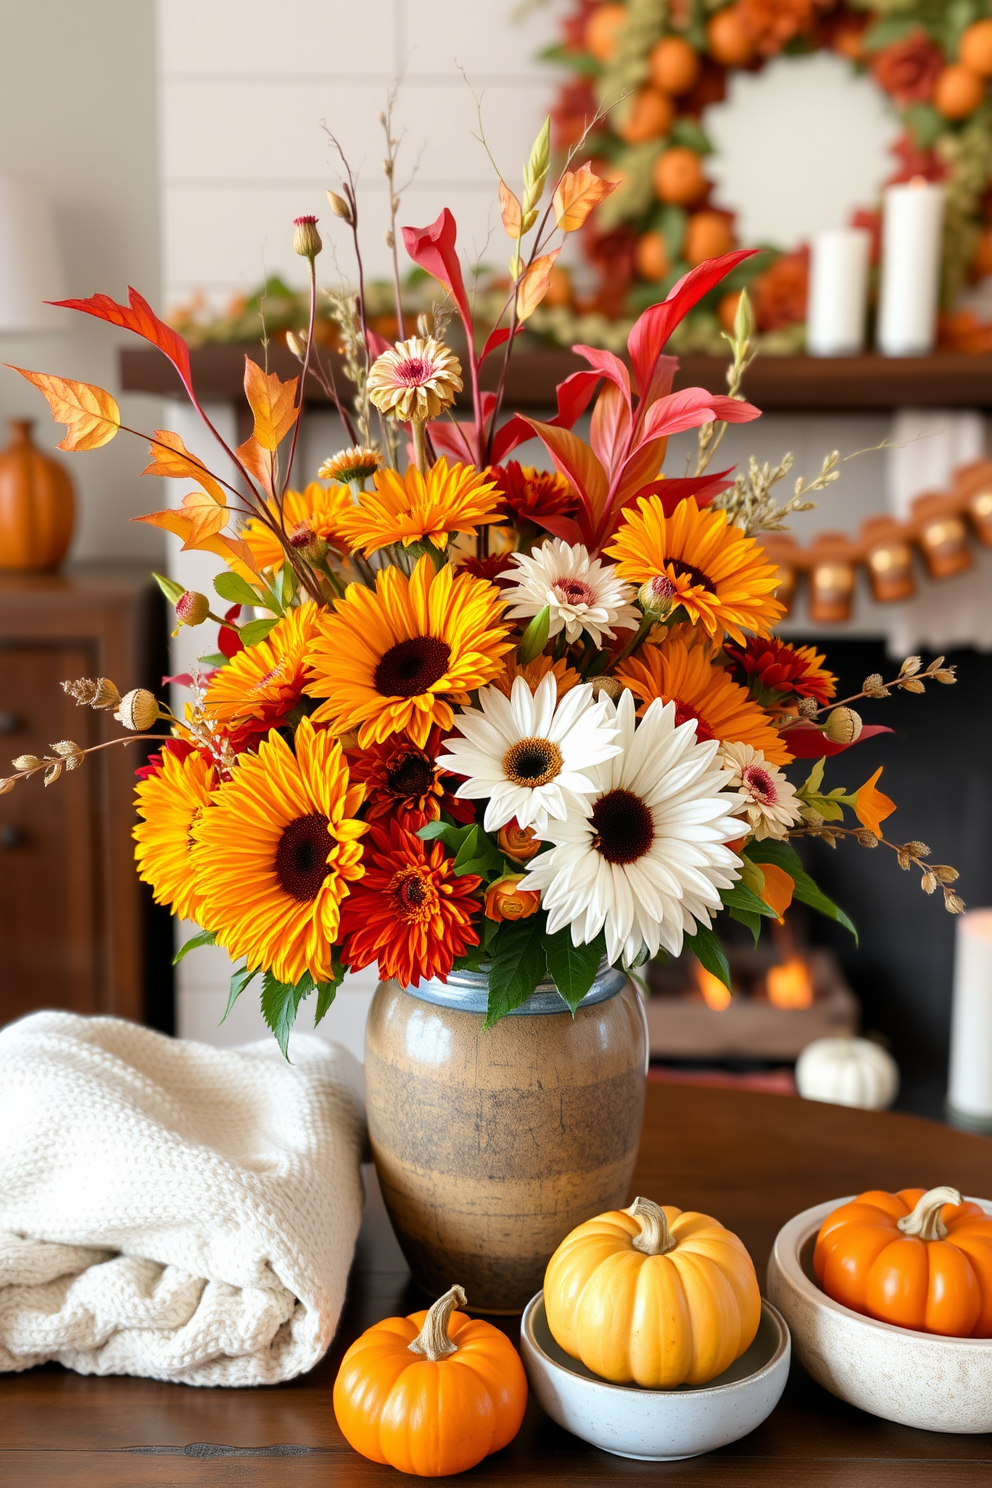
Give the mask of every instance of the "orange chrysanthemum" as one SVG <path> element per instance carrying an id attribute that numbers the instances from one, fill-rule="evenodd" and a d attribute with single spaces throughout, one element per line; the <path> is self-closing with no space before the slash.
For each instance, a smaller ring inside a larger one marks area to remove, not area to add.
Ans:
<path id="1" fill-rule="evenodd" d="M 339 518 L 353 507 L 351 495 L 347 485 L 325 486 L 315 481 L 309 483 L 303 491 L 288 490 L 283 500 L 281 519 L 289 542 L 296 547 L 308 547 L 314 538 L 321 539 L 340 554 L 348 553 L 348 544 L 343 540 L 339 530 Z M 258 517 L 252 517 L 245 525 L 240 535 L 248 545 L 259 569 L 281 570 L 287 556 L 279 536 Z M 270 500 L 265 504 L 276 526 L 280 529 L 280 512 L 277 504 Z"/>
<path id="2" fill-rule="evenodd" d="M 440 732 L 434 729 L 424 749 L 402 735 L 395 735 L 381 743 L 347 750 L 352 779 L 363 784 L 366 789 L 365 818 L 370 821 L 389 816 L 410 832 L 416 832 L 427 823 L 439 819 L 442 810 L 459 822 L 470 822 L 475 814 L 474 804 L 452 794 L 456 782 L 436 764 L 440 743 Z"/>
<path id="3" fill-rule="evenodd" d="M 446 857 L 441 842 L 426 843 L 394 822 L 388 832 L 374 827 L 365 856 L 365 874 L 342 914 L 343 960 L 356 971 L 377 960 L 381 978 L 395 978 L 402 987 L 434 978 L 445 981 L 455 959 L 479 942 L 471 921 L 481 905 L 475 893 L 482 880 L 476 875 L 455 875 L 453 859 Z"/>
<path id="4" fill-rule="evenodd" d="M 680 502 L 671 516 L 666 518 L 660 496 L 640 498 L 635 506 L 627 509 L 607 554 L 617 560 L 617 574 L 621 579 L 654 586 L 673 607 L 681 606 L 689 620 L 715 638 L 723 631 L 742 644 L 744 627 L 764 636 L 784 613 L 784 606 L 773 597 L 780 580 L 779 567 L 767 561 L 759 544 L 728 522 L 724 511 L 700 510 L 692 497 Z"/>
<path id="5" fill-rule="evenodd" d="M 417 542 L 430 541 L 436 548 L 445 549 L 452 532 L 474 535 L 479 525 L 498 521 L 499 492 L 487 476 L 471 466 L 457 463 L 450 466 L 442 456 L 424 476 L 413 464 L 401 475 L 390 468 L 376 473 L 373 491 L 360 493 L 358 504 L 340 517 L 339 528 L 352 547 L 368 555 L 390 544 L 401 543 L 407 547 Z"/>
<path id="6" fill-rule="evenodd" d="M 314 602 L 308 601 L 290 612 L 278 622 L 263 640 L 238 652 L 232 660 L 212 676 L 204 701 L 205 712 L 213 719 L 227 726 L 251 721 L 262 729 L 279 722 L 300 703 L 307 675 L 305 656 L 316 634 L 319 610 Z"/>
<path id="7" fill-rule="evenodd" d="M 557 684 L 557 695 L 559 699 L 573 687 L 582 681 L 580 674 L 568 664 L 564 657 L 554 662 L 551 657 L 543 653 L 524 665 L 508 663 L 494 679 L 492 685 L 498 688 L 505 696 L 510 697 L 514 680 L 519 676 L 525 679 L 534 693 L 540 683 L 549 672 L 554 674 Z"/>
<path id="8" fill-rule="evenodd" d="M 282 983 L 297 984 L 306 972 L 319 982 L 331 976 L 331 946 L 338 938 L 341 904 L 362 874 L 360 838 L 367 828 L 355 817 L 364 799 L 364 787 L 352 783 L 339 742 L 304 719 L 297 728 L 292 749 L 276 730 L 260 743 L 258 754 L 242 753 L 230 780 L 216 791 L 210 811 L 203 813 L 193 828 L 192 862 L 203 907 L 202 920 L 233 957 L 245 957 L 248 969 L 268 969 Z"/>
<path id="9" fill-rule="evenodd" d="M 435 725 L 446 732 L 453 724 L 453 706 L 468 704 L 469 693 L 493 679 L 512 645 L 500 620 L 504 605 L 495 587 L 468 574 L 453 575 L 449 565 L 435 572 L 431 559 L 423 557 L 409 579 L 394 566 L 378 573 L 374 591 L 353 583 L 332 613 L 323 616 L 308 658 L 313 677 L 305 692 L 324 700 L 313 715 L 315 721 L 328 723 L 337 734 L 358 728 L 360 747 L 404 731 L 422 747 Z"/>
<path id="10" fill-rule="evenodd" d="M 132 832 L 137 844 L 135 853 L 139 877 L 152 886 L 155 902 L 170 906 L 176 915 L 200 923 L 202 897 L 195 883 L 191 862 L 191 832 L 204 809 L 209 806 L 217 782 L 213 766 L 203 754 L 194 751 L 182 757 L 163 747 L 160 766 L 136 786 L 135 803 L 141 819 Z"/>
<path id="11" fill-rule="evenodd" d="M 575 492 L 569 481 L 558 472 L 539 470 L 531 466 L 521 466 L 517 461 L 510 461 L 504 466 L 490 466 L 489 477 L 494 480 L 500 495 L 500 514 L 516 525 L 526 522 L 541 526 L 543 518 L 569 516 L 573 514 L 577 504 Z"/>
<path id="12" fill-rule="evenodd" d="M 782 734 L 772 725 L 765 710 L 748 696 L 746 689 L 730 679 L 723 667 L 713 664 L 713 653 L 707 646 L 690 644 L 676 635 L 661 645 L 647 644 L 619 667 L 615 676 L 641 700 L 640 715 L 655 698 L 676 702 L 676 723 L 695 718 L 698 740 L 718 739 L 721 743 L 741 742 L 761 751 L 767 761 L 776 765 L 787 764 L 792 758 Z"/>

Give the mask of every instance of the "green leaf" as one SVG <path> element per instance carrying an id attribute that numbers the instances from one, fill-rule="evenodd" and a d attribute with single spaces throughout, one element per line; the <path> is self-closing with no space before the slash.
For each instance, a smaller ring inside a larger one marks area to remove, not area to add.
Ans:
<path id="1" fill-rule="evenodd" d="M 228 1002 L 220 1023 L 225 1021 L 241 993 L 260 972 L 260 968 L 250 971 L 245 967 L 240 967 L 231 976 Z"/>
<path id="2" fill-rule="evenodd" d="M 185 587 L 169 577 L 153 571 L 152 576 L 169 602 L 174 605 L 185 591 Z"/>
<path id="3" fill-rule="evenodd" d="M 541 911 L 526 919 L 502 922 L 493 943 L 489 976 L 489 993 L 485 1027 L 490 1027 L 501 1018 L 526 1001 L 544 976 L 546 965 L 544 946 L 546 931 L 546 915 Z"/>
<path id="4" fill-rule="evenodd" d="M 761 918 L 758 914 L 732 908 L 728 910 L 730 918 L 745 926 L 751 931 L 756 945 L 760 935 Z"/>
<path id="5" fill-rule="evenodd" d="M 314 1016 L 314 1027 L 316 1028 L 325 1016 L 333 1001 L 346 969 L 340 958 L 340 953 L 336 947 L 332 947 L 331 958 L 332 977 L 329 981 L 316 983 L 317 999 Z"/>
<path id="6" fill-rule="evenodd" d="M 228 664 L 229 658 L 222 653 L 218 652 L 205 654 L 199 658 L 200 663 L 205 666 L 216 669 L 224 666 Z"/>
<path id="7" fill-rule="evenodd" d="M 184 943 L 176 953 L 173 959 L 173 966 L 178 965 L 191 950 L 207 945 L 213 945 L 217 942 L 215 932 L 208 930 L 202 930 Z"/>
<path id="8" fill-rule="evenodd" d="M 314 989 L 313 979 L 308 976 L 297 985 L 285 984 L 275 979 L 271 972 L 265 971 L 261 996 L 261 1010 L 266 1023 L 274 1035 L 285 1058 L 288 1062 L 288 1042 L 300 1003 L 307 994 Z"/>
<path id="9" fill-rule="evenodd" d="M 283 564 L 280 576 L 279 597 L 284 610 L 291 604 L 298 591 L 296 576 L 291 564 L 287 562 Z"/>
<path id="10" fill-rule="evenodd" d="M 670 138 L 674 143 L 688 148 L 700 155 L 707 155 L 713 153 L 713 146 L 708 137 L 696 121 L 688 117 L 681 117 L 676 119 L 670 131 Z"/>
<path id="11" fill-rule="evenodd" d="M 566 925 L 561 931 L 546 937 L 544 944 L 548 970 L 561 996 L 574 1014 L 579 1004 L 592 986 L 605 952 L 605 936 L 602 931 L 592 942 L 577 947 L 572 944 L 571 927 Z"/>
<path id="12" fill-rule="evenodd" d="M 684 948 L 693 954 L 704 968 L 719 979 L 731 991 L 731 984 L 729 966 L 718 937 L 712 929 L 700 924 L 694 936 L 684 938 Z"/>
<path id="13" fill-rule="evenodd" d="M 652 226 L 664 237 L 670 262 L 675 263 L 681 258 L 687 229 L 688 215 L 683 208 L 670 204 L 665 204 L 658 208 L 652 219 Z"/>
<path id="14" fill-rule="evenodd" d="M 426 841 L 444 837 L 449 828 L 449 824 L 439 818 L 438 820 L 427 823 L 419 829 L 417 834 L 421 839 Z"/>
<path id="15" fill-rule="evenodd" d="M 239 628 L 238 633 L 245 647 L 250 647 L 265 639 L 273 628 L 278 622 L 278 617 L 268 617 L 249 622 Z"/>
<path id="16" fill-rule="evenodd" d="M 948 128 L 946 119 L 929 104 L 914 104 L 905 111 L 904 119 L 918 148 L 922 150 L 929 149 Z"/>
<path id="17" fill-rule="evenodd" d="M 920 24 L 912 15 L 892 15 L 879 20 L 867 28 L 861 40 L 861 49 L 867 53 L 879 51 L 902 39 Z"/>
<path id="18" fill-rule="evenodd" d="M 230 603 L 235 603 L 251 607 L 259 603 L 259 593 L 240 576 L 230 571 L 223 571 L 214 578 L 214 588 L 219 596 Z"/>
<path id="19" fill-rule="evenodd" d="M 477 854 L 479 843 L 479 829 L 478 825 L 472 825 L 469 831 L 462 841 L 455 856 L 454 865 L 456 871 L 461 872 L 465 871 L 461 865 L 471 861 Z"/>
<path id="20" fill-rule="evenodd" d="M 793 878 L 795 885 L 794 897 L 820 913 L 842 925 L 858 942 L 858 934 L 855 926 L 846 913 L 823 893 L 803 868 L 799 857 L 792 845 L 782 842 L 767 840 L 762 842 L 752 842 L 745 850 L 746 855 L 759 863 L 766 862 L 779 866 Z"/>
<path id="21" fill-rule="evenodd" d="M 517 649 L 517 660 L 519 665 L 525 665 L 542 653 L 548 641 L 550 625 L 550 607 L 546 606 L 533 617 L 526 628 Z"/>
<path id="22" fill-rule="evenodd" d="M 811 793 L 819 793 L 823 779 L 825 763 L 825 757 L 821 757 L 811 769 L 809 775 L 800 789 L 800 794 Z"/>
<path id="23" fill-rule="evenodd" d="M 730 889 L 726 889 L 721 892 L 721 901 L 727 909 L 739 910 L 765 917 L 778 918 L 775 911 L 756 894 L 743 883 L 736 883 Z"/>
<path id="24" fill-rule="evenodd" d="M 743 883 L 749 890 L 760 898 L 761 892 L 764 887 L 765 877 L 763 871 L 746 857 L 741 858 L 741 875 Z"/>

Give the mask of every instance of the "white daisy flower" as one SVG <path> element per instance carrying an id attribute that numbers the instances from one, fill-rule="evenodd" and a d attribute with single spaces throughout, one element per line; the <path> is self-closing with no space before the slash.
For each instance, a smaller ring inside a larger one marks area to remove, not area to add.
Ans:
<path id="1" fill-rule="evenodd" d="M 766 761 L 762 752 L 745 743 L 723 743 L 720 752 L 734 788 L 741 793 L 749 826 L 756 840 L 772 839 L 783 840 L 787 838 L 789 828 L 801 821 L 800 806 L 794 786 L 789 782 L 781 770 Z"/>
<path id="2" fill-rule="evenodd" d="M 697 743 L 694 719 L 676 726 L 676 704 L 655 699 L 635 729 L 635 699 L 627 690 L 614 708 L 623 752 L 594 771 L 595 793 L 562 823 L 552 823 L 542 834 L 556 846 L 529 863 L 522 887 L 540 891 L 550 934 L 569 924 L 574 945 L 591 942 L 605 926 L 608 960 L 631 965 L 663 948 L 674 956 L 681 952 L 684 933 L 691 935 L 720 907 L 720 892 L 739 877 L 739 859 L 725 844 L 741 836 L 741 821 L 729 813 L 739 808 L 739 798 L 725 790 L 727 779 L 715 740 Z"/>
<path id="3" fill-rule="evenodd" d="M 454 721 L 463 738 L 449 738 L 437 764 L 452 773 L 466 777 L 455 793 L 461 798 L 489 799 L 483 822 L 487 831 L 497 830 L 515 817 L 520 826 L 543 830 L 551 818 L 562 820 L 593 792 L 592 771 L 619 752 L 614 711 L 608 699 L 597 700 L 590 685 L 575 686 L 558 701 L 556 676 L 549 672 L 533 693 L 525 678 L 515 678 L 510 697 L 492 685 L 479 690 L 479 708 L 461 708 Z"/>
<path id="4" fill-rule="evenodd" d="M 507 599 L 514 607 L 507 611 L 509 618 L 531 618 L 546 607 L 550 609 L 549 635 L 554 637 L 563 630 L 569 645 L 586 633 L 598 649 L 602 648 L 603 638 L 615 640 L 615 629 L 634 629 L 640 624 L 641 614 L 633 604 L 634 588 L 618 579 L 613 566 L 590 558 L 586 548 L 557 539 L 547 541 L 531 554 L 513 553 L 511 560 L 521 571 L 511 579 L 508 572 L 502 580 Z"/>

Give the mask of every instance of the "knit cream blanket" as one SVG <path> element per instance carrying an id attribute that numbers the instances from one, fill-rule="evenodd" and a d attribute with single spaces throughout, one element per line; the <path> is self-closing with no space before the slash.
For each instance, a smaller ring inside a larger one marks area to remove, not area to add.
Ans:
<path id="1" fill-rule="evenodd" d="M 52 1359 L 82 1373 L 139 1375 L 196 1385 L 247 1386 L 279 1382 L 312 1368 L 328 1347 L 338 1321 L 361 1215 L 360 1160 L 364 1126 L 361 1065 L 346 1050 L 294 1033 L 287 1065 L 273 1040 L 232 1051 L 176 1040 L 117 1019 L 47 1012 L 30 1016 L 0 1032 L 0 1370 L 18 1371 Z"/>

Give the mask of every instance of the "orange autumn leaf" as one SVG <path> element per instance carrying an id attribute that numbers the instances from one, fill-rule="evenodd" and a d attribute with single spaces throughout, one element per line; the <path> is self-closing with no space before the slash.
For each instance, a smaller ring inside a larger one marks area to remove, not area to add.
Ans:
<path id="1" fill-rule="evenodd" d="M 245 470 L 258 481 L 265 493 L 271 500 L 275 500 L 274 479 L 274 457 L 273 452 L 263 449 L 253 435 L 237 447 L 236 454 Z"/>
<path id="2" fill-rule="evenodd" d="M 501 207 L 501 215 L 504 228 L 510 238 L 516 240 L 521 236 L 522 212 L 519 200 L 500 178 L 499 185 L 499 196 Z"/>
<path id="3" fill-rule="evenodd" d="M 249 546 L 241 539 L 210 531 L 211 520 L 207 511 L 206 521 L 195 505 L 189 507 L 185 504 L 180 508 L 171 508 L 132 519 L 170 532 L 182 540 L 184 550 L 194 549 L 213 552 L 222 558 L 229 566 L 249 583 L 257 582 L 258 570 Z M 210 503 L 212 510 L 219 513 L 223 523 L 227 515 L 225 509 Z M 192 493 L 205 501 L 201 493 Z"/>
<path id="4" fill-rule="evenodd" d="M 795 888 L 794 880 L 786 871 L 777 865 L 763 862 L 760 866 L 765 880 L 759 896 L 774 912 L 780 921 L 791 904 Z"/>
<path id="5" fill-rule="evenodd" d="M 187 450 L 180 436 L 170 430 L 155 430 L 149 449 L 152 461 L 141 474 L 172 478 L 196 479 L 218 504 L 224 504 L 225 497 L 221 486 L 197 457 Z"/>
<path id="6" fill-rule="evenodd" d="M 537 258 L 523 276 L 517 289 L 517 317 L 521 322 L 526 320 L 538 306 L 548 290 L 551 272 L 561 249 L 556 249 L 550 253 Z"/>
<path id="7" fill-rule="evenodd" d="M 157 317 L 145 299 L 134 288 L 128 287 L 128 305 L 118 304 L 108 295 L 100 293 L 88 298 L 51 302 L 57 307 L 74 309 L 134 332 L 163 352 L 174 365 L 191 397 L 196 402 L 192 384 L 189 348 L 181 336 L 171 327 Z"/>
<path id="8" fill-rule="evenodd" d="M 253 437 L 259 446 L 266 451 L 274 452 L 297 420 L 298 412 L 295 401 L 298 384 L 298 377 L 284 382 L 274 373 L 268 374 L 246 355 L 244 383 L 246 396 L 254 417 Z"/>
<path id="9" fill-rule="evenodd" d="M 596 206 L 612 193 L 620 182 L 607 181 L 595 175 L 587 161 L 576 171 L 565 171 L 554 193 L 553 204 L 557 226 L 566 232 L 574 231 L 582 227 Z"/>
<path id="10" fill-rule="evenodd" d="M 875 788 L 882 771 L 881 766 L 860 789 L 855 796 L 855 813 L 860 823 L 876 836 L 881 836 L 881 823 L 896 810 L 896 803 Z"/>
<path id="11" fill-rule="evenodd" d="M 228 512 L 225 506 L 217 504 L 208 494 L 199 491 L 190 493 L 184 497 L 181 507 L 168 509 L 142 516 L 135 519 L 171 532 L 182 539 L 184 550 L 204 547 L 204 539 L 215 537 L 227 524 Z"/>
<path id="12" fill-rule="evenodd" d="M 99 448 L 113 439 L 120 427 L 120 411 L 113 396 L 100 387 L 31 371 L 5 363 L 38 388 L 48 400 L 54 420 L 66 424 L 67 432 L 57 448 L 72 452 L 81 452 Z"/>

